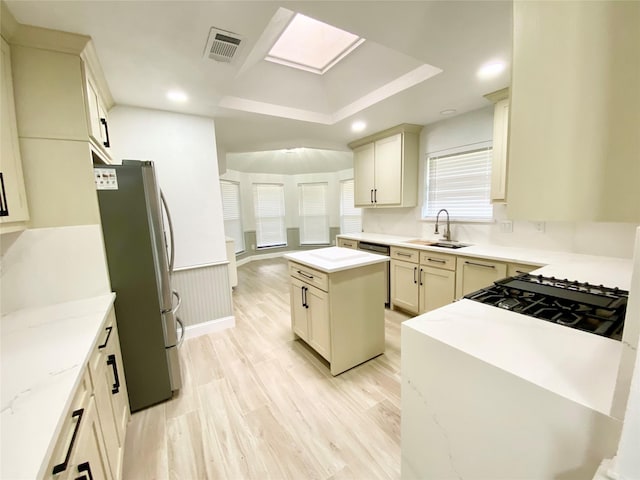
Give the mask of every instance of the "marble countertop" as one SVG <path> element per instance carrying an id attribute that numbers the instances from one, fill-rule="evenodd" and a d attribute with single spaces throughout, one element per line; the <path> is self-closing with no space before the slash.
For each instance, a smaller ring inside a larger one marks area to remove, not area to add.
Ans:
<path id="1" fill-rule="evenodd" d="M 469 300 L 464 299 L 405 321 L 402 327 L 412 329 L 539 386 L 609 416 L 616 381 L 622 346 L 621 342 L 584 332 Z"/>
<path id="2" fill-rule="evenodd" d="M 388 262 L 390 260 L 388 256 L 379 255 L 363 251 L 339 247 L 330 247 L 297 252 L 284 255 L 286 259 L 291 260 L 327 273 L 331 273 L 378 263 Z"/>
<path id="3" fill-rule="evenodd" d="M 28 308 L 2 316 L 0 320 L 1 338 L 0 358 L 1 362 L 1 446 L 0 479 L 33 479 L 41 476 L 54 446 L 72 398 L 72 394 L 80 382 L 82 374 L 101 332 L 100 329 L 114 301 L 115 295 L 109 294 L 96 297 L 38 308 Z"/>
<path id="4" fill-rule="evenodd" d="M 421 250 L 434 251 L 465 257 L 482 258 L 507 262 L 538 265 L 543 268 L 535 270 L 536 274 L 566 278 L 573 280 L 629 290 L 632 267 L 632 260 L 613 257 L 596 256 L 566 252 L 541 250 L 493 245 L 473 245 L 457 249 L 426 246 L 410 243 L 415 237 L 398 236 L 372 233 L 361 233 L 359 234 L 339 235 L 339 237 Z"/>

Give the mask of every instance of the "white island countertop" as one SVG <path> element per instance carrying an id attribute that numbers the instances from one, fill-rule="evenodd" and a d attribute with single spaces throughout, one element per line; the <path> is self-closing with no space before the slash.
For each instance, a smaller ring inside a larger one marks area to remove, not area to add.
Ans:
<path id="1" fill-rule="evenodd" d="M 616 381 L 622 346 L 621 342 L 469 300 L 464 299 L 403 322 L 403 328 L 409 328 L 426 335 L 478 359 L 539 386 L 609 416 Z"/>
<path id="2" fill-rule="evenodd" d="M 327 273 L 331 273 L 378 263 L 388 262 L 390 260 L 388 256 L 379 255 L 363 251 L 339 247 L 329 247 L 312 250 L 302 251 L 283 255 L 287 259 Z"/>
<path id="3" fill-rule="evenodd" d="M 86 299 L 37 308 L 28 308 L 4 315 L 0 320 L 1 338 L 0 358 L 1 362 L 1 454 L 0 479 L 31 479 L 40 478 L 50 456 L 76 388 L 95 345 L 102 333 L 100 329 L 114 301 L 114 293 Z"/>

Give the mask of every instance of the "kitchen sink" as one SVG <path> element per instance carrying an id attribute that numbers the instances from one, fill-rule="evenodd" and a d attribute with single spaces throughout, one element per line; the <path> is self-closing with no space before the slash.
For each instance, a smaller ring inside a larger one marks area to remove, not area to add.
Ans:
<path id="1" fill-rule="evenodd" d="M 410 243 L 424 246 L 437 247 L 451 249 L 457 249 L 470 246 L 469 244 L 465 244 L 453 241 L 431 241 L 419 239 L 410 240 L 406 243 Z"/>

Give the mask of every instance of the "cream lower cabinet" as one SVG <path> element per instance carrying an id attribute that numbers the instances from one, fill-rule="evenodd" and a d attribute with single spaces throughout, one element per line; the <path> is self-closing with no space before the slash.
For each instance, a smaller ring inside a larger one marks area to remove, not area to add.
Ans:
<path id="1" fill-rule="evenodd" d="M 293 278 L 291 284 L 292 326 L 294 333 L 300 337 L 317 351 L 321 356 L 330 362 L 330 330 L 328 310 L 328 298 L 327 293 L 315 287 Z"/>
<path id="2" fill-rule="evenodd" d="M 507 266 L 507 277 L 510 277 L 522 274 L 528 273 L 541 267 L 537 265 L 530 264 L 514 263 L 508 263 Z"/>
<path id="3" fill-rule="evenodd" d="M 70 409 L 66 415 L 61 432 L 44 476 L 51 479 L 120 479 L 122 475 L 122 464 L 127 423 L 130 417 L 128 398 L 125 384 L 116 322 L 113 308 L 108 316 L 87 367 L 84 371 L 80 385 L 74 394 Z"/>
<path id="4" fill-rule="evenodd" d="M 421 314 L 440 307 L 452 302 L 455 298 L 456 257 L 452 255 L 442 254 L 438 252 L 413 250 L 403 248 L 391 247 L 391 287 L 392 297 L 391 302 L 393 306 L 415 314 Z"/>
<path id="5" fill-rule="evenodd" d="M 357 249 L 358 247 L 358 241 L 349 239 L 339 238 L 337 241 L 337 246 L 345 248 Z"/>
<path id="6" fill-rule="evenodd" d="M 297 262 L 289 261 L 290 282 L 291 322 L 293 334 L 302 340 L 329 362 L 331 375 L 337 375 L 384 352 L 385 344 L 384 318 L 385 278 L 385 263 L 360 266 L 335 272 L 327 273 Z M 379 302 L 371 299 L 381 299 Z"/>
<path id="7" fill-rule="evenodd" d="M 460 298 L 469 293 L 473 292 L 490 285 L 495 281 L 507 277 L 507 267 L 506 263 L 491 260 L 462 257 L 457 258 L 456 279 L 456 298 Z"/>
<path id="8" fill-rule="evenodd" d="M 454 301 L 455 297 L 456 259 L 454 255 L 441 254 L 437 252 L 423 251 L 420 255 L 419 286 L 419 313 L 424 313 L 446 305 Z"/>
<path id="9" fill-rule="evenodd" d="M 61 432 L 43 478 L 52 479 L 75 479 L 79 478 L 98 479 L 113 479 L 109 466 L 100 424 L 97 414 L 97 410 L 93 395 L 93 388 L 88 370 L 84 371 L 80 385 L 76 391 L 69 410 L 65 415 Z"/>

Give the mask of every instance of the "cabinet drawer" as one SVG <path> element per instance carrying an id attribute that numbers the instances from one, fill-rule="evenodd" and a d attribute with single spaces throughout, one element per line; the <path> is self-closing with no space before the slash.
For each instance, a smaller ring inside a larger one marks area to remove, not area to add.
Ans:
<path id="1" fill-rule="evenodd" d="M 339 247 L 355 249 L 359 248 L 358 247 L 358 242 L 355 240 L 339 238 L 337 243 Z"/>
<path id="2" fill-rule="evenodd" d="M 71 459 L 78 447 L 79 434 L 81 429 L 86 427 L 87 415 L 87 411 L 93 391 L 88 370 L 85 369 L 76 391 L 69 410 L 65 415 L 62 426 L 45 474 L 45 478 L 57 479 L 70 478 L 71 463 Z"/>
<path id="3" fill-rule="evenodd" d="M 518 275 L 524 273 L 528 273 L 541 267 L 534 265 L 528 264 L 512 263 L 507 264 L 507 276 L 513 276 Z"/>
<path id="4" fill-rule="evenodd" d="M 419 263 L 419 258 L 420 254 L 419 250 L 410 249 L 408 248 L 396 247 L 392 246 L 390 250 L 390 254 L 391 258 L 414 263 Z"/>
<path id="5" fill-rule="evenodd" d="M 324 291 L 328 291 L 328 274 L 317 270 L 294 262 L 289 262 L 289 275 L 310 285 L 312 285 Z"/>
<path id="6" fill-rule="evenodd" d="M 436 252 L 424 251 L 420 253 L 420 264 L 425 265 L 436 268 L 440 268 L 448 270 L 455 270 L 456 266 L 456 256 L 453 255 L 443 254 Z"/>

